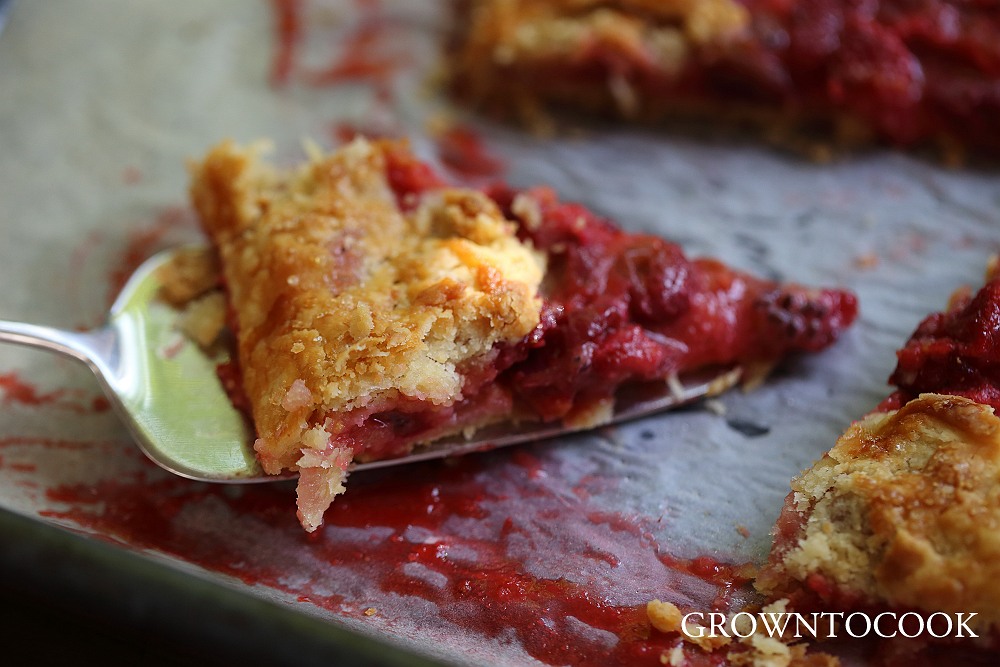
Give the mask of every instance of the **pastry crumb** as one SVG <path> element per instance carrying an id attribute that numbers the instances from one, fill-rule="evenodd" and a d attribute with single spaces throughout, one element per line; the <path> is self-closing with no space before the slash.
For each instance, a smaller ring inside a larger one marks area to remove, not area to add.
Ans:
<path id="1" fill-rule="evenodd" d="M 855 257 L 852 263 L 855 268 L 861 270 L 869 270 L 877 268 L 880 263 L 880 258 L 875 252 L 868 252 Z"/>
<path id="2" fill-rule="evenodd" d="M 198 297 L 219 286 L 220 274 L 218 262 L 214 253 L 209 248 L 183 248 L 175 253 L 171 260 L 157 269 L 157 277 L 161 283 L 159 297 L 166 302 L 176 307 L 182 307 Z"/>
<path id="3" fill-rule="evenodd" d="M 670 634 L 679 634 L 681 640 L 705 654 L 724 655 L 727 664 L 737 667 L 840 667 L 839 659 L 834 656 L 819 652 L 808 652 L 808 644 L 785 641 L 780 637 L 772 637 L 759 630 L 760 626 L 754 631 L 740 615 L 731 615 L 725 625 L 733 634 L 732 638 L 723 634 L 710 636 L 708 628 L 685 619 L 684 615 L 676 605 L 658 600 L 653 600 L 647 604 L 647 616 L 652 626 L 658 631 Z M 681 644 L 660 655 L 660 663 L 674 667 L 686 664 L 687 658 Z M 775 612 L 784 611 L 784 600 L 761 610 Z M 739 621 L 744 621 L 747 627 L 741 627 Z"/>
<path id="4" fill-rule="evenodd" d="M 202 348 L 207 350 L 219 337 L 225 328 L 225 299 L 221 291 L 213 291 L 191 301 L 184 307 L 177 324 L 183 334 Z"/>

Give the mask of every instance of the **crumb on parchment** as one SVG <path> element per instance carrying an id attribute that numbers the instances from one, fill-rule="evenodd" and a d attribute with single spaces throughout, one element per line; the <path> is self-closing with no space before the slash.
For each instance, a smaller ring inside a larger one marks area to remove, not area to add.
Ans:
<path id="1" fill-rule="evenodd" d="M 689 634 L 685 632 L 684 614 L 675 604 L 653 599 L 647 606 L 647 615 L 652 627 L 661 632 L 679 634 L 683 643 L 662 654 L 660 663 L 674 667 L 682 667 L 689 663 L 684 649 L 706 653 L 725 651 L 726 663 L 738 667 L 839 667 L 840 661 L 834 656 L 819 652 L 808 652 L 809 645 L 803 642 L 792 644 L 761 632 L 756 632 L 745 637 L 739 636 L 731 637 L 710 634 L 707 628 L 690 621 L 686 624 Z M 772 611 L 779 612 L 784 611 L 786 600 L 779 600 L 763 608 L 764 612 Z"/>

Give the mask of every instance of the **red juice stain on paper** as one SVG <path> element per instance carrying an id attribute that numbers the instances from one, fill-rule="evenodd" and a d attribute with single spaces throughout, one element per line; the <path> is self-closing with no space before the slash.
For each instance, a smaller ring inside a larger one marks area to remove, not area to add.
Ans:
<path id="1" fill-rule="evenodd" d="M 35 386 L 23 381 L 17 373 L 11 372 L 0 375 L 0 390 L 3 394 L 3 403 L 8 404 L 15 403 L 34 406 L 51 405 L 56 403 L 64 398 L 68 390 L 64 389 L 59 389 L 49 392 L 41 393 Z"/>
<path id="2" fill-rule="evenodd" d="M 84 277 L 87 264 L 91 261 L 94 254 L 106 240 L 104 230 L 96 229 L 88 232 L 84 238 L 74 246 L 69 259 L 68 281 L 65 279 L 67 303 L 76 304 L 81 302 L 81 289 L 86 281 Z M 106 313 L 102 307 L 101 312 L 95 314 L 92 319 L 89 315 L 86 322 L 78 322 L 74 328 L 78 331 L 85 331 L 101 325 L 104 321 Z"/>
<path id="3" fill-rule="evenodd" d="M 91 230 L 79 244 L 72 251 L 69 262 L 70 270 L 70 274 L 74 276 L 81 275 L 87 262 L 95 249 L 97 249 L 104 240 L 104 233 L 100 230 Z"/>
<path id="4" fill-rule="evenodd" d="M 303 73 L 303 81 L 314 86 L 327 86 L 350 82 L 363 82 L 375 85 L 384 100 L 387 96 L 389 80 L 406 61 L 402 54 L 392 52 L 387 48 L 391 41 L 390 26 L 383 17 L 369 16 L 361 19 L 355 28 L 339 41 L 338 46 L 339 55 L 324 68 Z"/>
<path id="5" fill-rule="evenodd" d="M 20 446 L 43 447 L 50 449 L 73 450 L 90 449 L 101 448 L 110 451 L 111 447 L 110 443 L 98 441 L 81 441 L 41 437 L 35 436 L 9 436 L 0 438 L 0 448 L 16 447 Z"/>
<path id="6" fill-rule="evenodd" d="M 121 177 L 124 184 L 129 185 L 134 185 L 139 183 L 143 177 L 143 173 L 139 167 L 132 165 L 128 165 L 123 169 Z"/>
<path id="7" fill-rule="evenodd" d="M 362 138 L 371 140 L 388 139 L 397 139 L 403 136 L 404 131 L 395 124 L 390 118 L 380 118 L 379 110 L 373 109 L 369 119 L 362 123 L 339 120 L 330 124 L 329 134 L 335 145 L 341 145 L 349 143 L 355 139 Z"/>
<path id="8" fill-rule="evenodd" d="M 3 397 L 1 402 L 5 405 L 17 404 L 35 407 L 48 406 L 59 409 L 67 410 L 80 414 L 103 412 L 109 409 L 110 405 L 105 397 L 98 397 L 88 400 L 83 397 L 84 391 L 77 389 L 60 388 L 51 391 L 43 392 L 34 385 L 22 379 L 18 373 L 14 372 L 0 373 L 0 391 Z"/>
<path id="9" fill-rule="evenodd" d="M 269 79 L 272 86 L 281 86 L 286 84 L 290 78 L 302 32 L 302 0 L 271 0 L 270 4 L 274 18 L 274 37 L 275 43 Z"/>
<path id="10" fill-rule="evenodd" d="M 608 665 L 659 664 L 660 655 L 674 646 L 678 638 L 651 630 L 643 605 L 615 602 L 614 587 L 637 585 L 628 577 L 652 575 L 647 582 L 700 580 L 711 589 L 728 590 L 735 579 L 725 566 L 709 567 L 663 556 L 641 517 L 616 516 L 589 507 L 569 491 L 552 487 L 550 476 L 533 474 L 518 463 L 494 454 L 455 462 L 417 465 L 398 470 L 354 475 L 348 490 L 327 512 L 324 529 L 307 538 L 295 521 L 292 487 L 282 484 L 228 489 L 173 478 L 117 480 L 50 489 L 48 499 L 67 504 L 69 509 L 46 512 L 47 516 L 72 522 L 137 549 L 154 549 L 252 584 L 268 586 L 336 613 L 356 613 L 375 605 L 382 616 L 409 599 L 431 601 L 442 619 L 483 640 L 512 638 L 533 657 L 550 664 Z M 332 569 L 347 569 L 393 603 L 332 593 L 322 575 Z M 225 506 L 230 525 L 258 526 L 238 539 L 216 539 L 196 516 L 207 507 Z M 305 575 L 295 569 L 298 559 L 320 562 L 319 570 Z M 262 530 L 267 532 L 267 550 L 255 542 Z M 657 597 L 669 597 L 670 589 L 659 590 Z M 539 572 L 555 566 L 557 574 Z M 619 582 L 623 570 L 632 573 Z"/>
<path id="11" fill-rule="evenodd" d="M 687 574 L 715 585 L 717 593 L 711 604 L 712 611 L 725 611 L 729 609 L 733 595 L 737 589 L 751 581 L 754 569 L 748 564 L 730 564 L 722 563 L 710 557 L 702 556 L 691 559 L 679 559 L 661 551 L 658 547 L 656 537 L 647 523 L 613 512 L 591 512 L 587 517 L 594 525 L 605 524 L 617 532 L 631 534 L 635 540 L 656 551 L 657 557 L 663 565 L 672 570 Z"/>
<path id="12" fill-rule="evenodd" d="M 34 436 L 0 436 L 0 450 L 4 450 L 4 455 L 0 457 L 0 470 L 14 474 L 13 478 L 5 482 L 31 491 L 33 496 L 45 486 L 45 475 L 39 472 L 52 462 L 59 460 L 60 452 L 85 452 L 89 455 L 102 456 L 111 456 L 116 454 L 117 444 L 109 441 L 80 441 Z M 47 454 L 39 455 L 39 450 L 44 450 Z"/>
<path id="13" fill-rule="evenodd" d="M 392 25 L 382 14 L 380 2 L 357 2 L 357 23 L 345 34 L 338 34 L 335 44 L 336 56 L 324 67 L 312 70 L 304 70 L 298 61 L 306 23 L 304 3 L 299 0 L 271 0 L 274 40 L 270 79 L 272 85 L 281 86 L 288 84 L 298 69 L 300 81 L 313 86 L 328 86 L 351 82 L 361 82 L 375 85 L 381 96 L 388 96 L 388 82 L 399 68 L 408 64 L 410 60 L 393 48 Z"/>
<path id="14" fill-rule="evenodd" d="M 450 125 L 437 134 L 436 141 L 439 158 L 452 174 L 459 178 L 470 179 L 499 178 L 505 170 L 504 162 L 491 154 L 481 136 L 473 129 L 464 125 Z"/>
<path id="15" fill-rule="evenodd" d="M 144 261 L 156 253 L 176 244 L 176 236 L 194 230 L 197 226 L 191 211 L 187 207 L 171 206 L 163 209 L 149 222 L 130 230 L 124 247 L 117 263 L 108 274 L 109 290 L 108 304 L 112 303 L 133 273 Z"/>

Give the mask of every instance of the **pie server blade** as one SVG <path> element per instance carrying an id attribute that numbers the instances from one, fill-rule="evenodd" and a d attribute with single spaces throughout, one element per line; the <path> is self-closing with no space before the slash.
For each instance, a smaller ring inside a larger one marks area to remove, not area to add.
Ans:
<path id="1" fill-rule="evenodd" d="M 268 475 L 260 468 L 253 450 L 254 433 L 244 416 L 232 405 L 216 373 L 216 366 L 227 359 L 225 351 L 210 355 L 182 336 L 177 327 L 178 311 L 157 298 L 161 286 L 157 270 L 172 260 L 179 248 L 152 256 L 132 275 L 112 307 L 106 323 L 97 329 L 79 332 L 0 319 L 0 342 L 16 343 L 57 352 L 85 363 L 96 375 L 105 394 L 143 452 L 155 463 L 174 474 L 195 480 L 228 483 L 274 482 L 294 475 Z M 473 439 L 454 437 L 423 446 L 406 456 L 353 465 L 355 471 L 463 454 L 552 437 L 650 415 L 722 392 L 738 383 L 741 373 L 738 368 L 707 375 L 646 384 L 621 393 L 609 418 L 598 423 L 577 426 L 533 421 L 497 425 L 477 430 Z"/>

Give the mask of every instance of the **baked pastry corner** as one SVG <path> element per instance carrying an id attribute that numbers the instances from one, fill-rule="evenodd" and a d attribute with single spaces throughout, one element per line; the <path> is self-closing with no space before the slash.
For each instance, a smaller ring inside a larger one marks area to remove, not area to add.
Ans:
<path id="1" fill-rule="evenodd" d="M 226 141 L 192 167 L 192 200 L 219 255 L 237 340 L 238 360 L 257 435 L 255 449 L 264 470 L 273 474 L 286 470 L 299 471 L 299 513 L 306 530 L 316 529 L 331 498 L 342 490 L 347 468 L 352 459 L 406 453 L 370 451 L 365 437 L 349 438 L 350 430 L 377 413 L 407 414 L 457 403 L 470 389 L 465 380 L 499 343 L 519 341 L 538 324 L 541 300 L 537 293 L 544 271 L 544 258 L 515 236 L 514 227 L 487 196 L 476 191 L 444 188 L 429 192 L 415 202 L 402 202 L 390 183 L 392 152 L 406 149 L 397 143 L 357 140 L 330 155 L 318 155 L 298 168 L 283 172 L 263 162 L 259 147 L 242 148 Z M 450 425 L 458 431 L 477 425 L 461 422 Z M 400 441 L 392 446 L 410 448 L 417 443 Z"/>
<path id="2" fill-rule="evenodd" d="M 757 587 L 773 598 L 789 597 L 800 606 L 876 607 L 950 613 L 977 612 L 969 627 L 997 628 L 1000 621 L 1000 421 L 992 408 L 958 396 L 922 394 L 897 411 L 871 414 L 851 427 L 819 462 L 795 479 L 778 523 L 770 561 L 757 578 Z"/>

